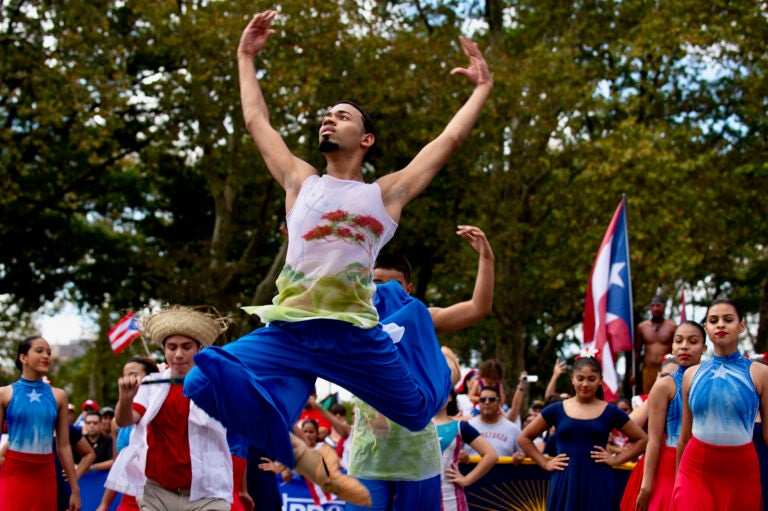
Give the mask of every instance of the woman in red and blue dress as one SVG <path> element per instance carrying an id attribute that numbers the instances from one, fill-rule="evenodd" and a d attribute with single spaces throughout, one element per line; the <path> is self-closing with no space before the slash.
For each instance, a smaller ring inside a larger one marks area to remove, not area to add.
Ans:
<path id="1" fill-rule="evenodd" d="M 683 415 L 677 451 L 679 464 L 670 507 L 672 511 L 695 509 L 700 511 L 717 510 L 760 511 L 762 498 L 758 460 L 752 440 L 755 419 L 759 408 L 764 418 L 768 412 L 768 366 L 753 363 L 738 351 L 739 334 L 747 328 L 740 311 L 734 303 L 726 299 L 717 299 L 707 309 L 705 325 L 707 334 L 714 346 L 714 358 L 687 370 L 683 379 Z"/>
<path id="2" fill-rule="evenodd" d="M 676 454 L 682 416 L 682 382 L 685 371 L 690 367 L 699 364 L 702 356 L 706 349 L 706 334 L 704 329 L 698 322 L 688 320 L 678 325 L 673 336 L 672 351 L 677 370 L 668 376 L 657 379 L 652 388 L 647 401 L 648 413 L 648 444 L 646 449 L 644 470 L 640 490 L 637 496 L 635 510 L 667 511 L 672 494 L 676 469 Z"/>
<path id="3" fill-rule="evenodd" d="M 0 422 L 7 421 L 9 440 L 9 447 L 0 474 L 0 511 L 22 510 L 29 511 L 49 511 L 57 509 L 56 489 L 56 473 L 53 448 L 57 448 L 60 461 L 72 488 L 68 511 L 78 511 L 82 506 L 69 440 L 67 397 L 65 390 L 51 387 L 44 379 L 49 370 L 51 359 L 51 350 L 48 342 L 38 336 L 25 338 L 19 345 L 15 363 L 21 374 L 21 378 L 12 384 L 0 388 Z"/>

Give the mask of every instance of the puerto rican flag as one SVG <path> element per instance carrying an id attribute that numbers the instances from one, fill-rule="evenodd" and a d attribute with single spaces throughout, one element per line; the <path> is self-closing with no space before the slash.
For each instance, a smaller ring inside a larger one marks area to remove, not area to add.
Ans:
<path id="1" fill-rule="evenodd" d="M 584 347 L 595 348 L 602 366 L 604 396 L 607 401 L 616 401 L 618 397 L 618 379 L 615 366 L 616 354 L 622 351 L 631 351 L 633 346 L 633 336 L 632 299 L 628 235 L 626 213 L 626 198 L 622 199 L 605 234 L 588 282 L 584 314 Z"/>
<path id="2" fill-rule="evenodd" d="M 141 336 L 141 330 L 137 320 L 134 315 L 133 311 L 131 311 L 109 330 L 108 335 L 111 348 L 116 355 L 129 346 L 132 341 Z"/>

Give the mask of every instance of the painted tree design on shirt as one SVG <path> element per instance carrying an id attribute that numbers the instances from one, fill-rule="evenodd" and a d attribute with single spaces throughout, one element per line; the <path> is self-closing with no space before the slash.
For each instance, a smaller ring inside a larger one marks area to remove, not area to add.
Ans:
<path id="1" fill-rule="evenodd" d="M 353 214 L 343 210 L 338 210 L 322 215 L 317 226 L 307 231 L 301 238 L 309 243 L 320 242 L 333 243 L 340 242 L 355 246 L 353 257 L 339 261 L 344 267 L 334 275 L 308 275 L 286 263 L 276 282 L 279 293 L 274 302 L 280 310 L 268 320 L 293 320 L 297 317 L 306 317 L 306 311 L 311 315 L 332 313 L 333 317 L 358 324 L 364 324 L 358 315 L 375 314 L 375 310 L 372 311 L 373 275 L 372 267 L 377 245 L 385 230 L 382 224 L 373 216 Z M 323 245 L 315 246 L 316 252 L 323 252 Z M 293 311 L 305 311 L 297 316 Z"/>
<path id="2" fill-rule="evenodd" d="M 317 226 L 303 235 L 303 239 L 307 241 L 340 241 L 359 246 L 366 252 L 369 261 L 372 257 L 377 243 L 384 231 L 382 224 L 374 217 L 369 215 L 359 215 L 342 210 L 337 210 L 325 214 L 320 218 L 327 222 Z M 358 263 L 352 263 L 358 269 L 353 273 L 369 273 L 370 269 L 364 268 Z"/>

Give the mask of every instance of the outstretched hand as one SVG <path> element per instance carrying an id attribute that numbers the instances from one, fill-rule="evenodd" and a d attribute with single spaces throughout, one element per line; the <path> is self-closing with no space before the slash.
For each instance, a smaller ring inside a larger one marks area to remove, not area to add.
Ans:
<path id="1" fill-rule="evenodd" d="M 267 472 L 271 472 L 276 474 L 280 474 L 286 467 L 280 463 L 269 458 L 265 457 L 260 458 L 261 463 L 258 464 L 258 468 L 263 471 Z"/>
<path id="2" fill-rule="evenodd" d="M 267 10 L 255 15 L 244 30 L 242 34 L 238 48 L 238 53 L 252 57 L 256 55 L 264 46 L 271 35 L 275 33 L 275 30 L 269 28 L 277 13 L 275 10 Z"/>
<path id="3" fill-rule="evenodd" d="M 450 75 L 460 74 L 465 76 L 476 86 L 484 84 L 493 84 L 493 79 L 491 75 L 486 61 L 477 44 L 470 39 L 464 36 L 459 36 L 460 41 L 465 54 L 469 59 L 469 65 L 465 68 L 458 67 L 451 70 Z"/>
<path id="4" fill-rule="evenodd" d="M 493 252 L 484 232 L 480 229 L 474 226 L 466 225 L 459 225 L 457 228 L 456 234 L 467 240 L 478 254 L 483 257 L 493 257 Z"/>

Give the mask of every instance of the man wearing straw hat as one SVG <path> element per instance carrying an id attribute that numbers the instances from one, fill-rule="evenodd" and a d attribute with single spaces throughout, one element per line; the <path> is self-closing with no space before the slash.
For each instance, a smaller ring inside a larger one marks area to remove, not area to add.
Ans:
<path id="1" fill-rule="evenodd" d="M 223 320 L 183 306 L 167 306 L 147 318 L 143 333 L 164 349 L 168 370 L 146 376 L 143 380 L 134 375 L 118 378 L 119 399 L 115 409 L 115 419 L 120 428 L 136 424 L 129 445 L 120 452 L 109 474 L 106 485 L 110 489 L 136 496 L 142 510 L 229 510 L 233 495 L 232 462 L 224 427 L 183 395 L 180 383 L 195 364 L 193 356 L 205 347 L 210 346 L 226 328 Z"/>

